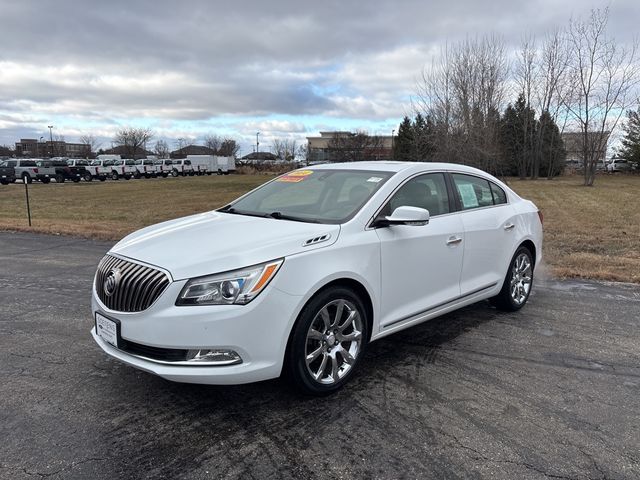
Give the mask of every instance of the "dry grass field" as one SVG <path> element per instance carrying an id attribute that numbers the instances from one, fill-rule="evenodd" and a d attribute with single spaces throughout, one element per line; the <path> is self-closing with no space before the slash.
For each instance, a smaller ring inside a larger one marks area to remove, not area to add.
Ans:
<path id="1" fill-rule="evenodd" d="M 216 208 L 270 178 L 264 175 L 232 175 L 224 176 L 176 178 L 69 184 L 31 185 L 29 189 L 32 209 L 32 227 L 28 228 L 24 196 L 24 187 L 20 185 L 0 186 L 0 230 L 34 231 L 115 240 L 138 228 L 169 219 Z M 582 187 L 579 176 L 562 177 L 552 180 L 522 181 L 515 179 L 509 180 L 510 186 L 524 197 L 533 200 L 544 213 L 545 238 L 544 258 L 553 275 L 560 277 L 579 277 L 640 283 L 640 176 L 598 176 L 594 187 Z"/>

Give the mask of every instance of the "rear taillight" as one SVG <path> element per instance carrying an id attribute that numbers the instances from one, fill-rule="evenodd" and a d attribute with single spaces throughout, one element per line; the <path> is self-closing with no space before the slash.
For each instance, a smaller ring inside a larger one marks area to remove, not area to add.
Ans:
<path id="1" fill-rule="evenodd" d="M 542 212 L 539 209 L 538 212 L 538 216 L 541 224 L 543 224 L 544 217 Z"/>
<path id="2" fill-rule="evenodd" d="M 36 173 L 37 175 L 38 171 L 38 168 L 34 168 L 33 170 L 35 174 Z"/>

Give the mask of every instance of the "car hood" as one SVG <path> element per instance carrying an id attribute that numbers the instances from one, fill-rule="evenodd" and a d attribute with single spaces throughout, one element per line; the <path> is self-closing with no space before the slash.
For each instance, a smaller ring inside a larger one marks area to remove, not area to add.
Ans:
<path id="1" fill-rule="evenodd" d="M 237 269 L 298 253 L 328 246 L 337 240 L 340 230 L 340 225 L 316 224 L 269 218 L 244 216 L 213 211 L 173 220 L 148 227 L 128 235 L 111 249 L 112 253 L 164 268 L 169 271 L 175 280 L 190 278 Z M 318 239 L 326 235 L 327 239 Z"/>

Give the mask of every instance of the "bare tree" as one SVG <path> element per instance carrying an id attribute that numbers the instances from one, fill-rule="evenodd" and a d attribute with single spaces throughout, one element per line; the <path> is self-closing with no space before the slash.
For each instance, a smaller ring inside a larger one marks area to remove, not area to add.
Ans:
<path id="1" fill-rule="evenodd" d="M 527 110 L 532 109 L 532 97 L 535 89 L 538 83 L 537 78 L 538 73 L 537 52 L 535 42 L 535 38 L 531 36 L 527 36 L 522 39 L 520 51 L 516 61 L 514 72 L 514 79 L 519 89 L 519 93 L 525 101 L 525 107 Z M 529 172 L 530 178 L 537 178 L 539 174 L 540 160 L 534 153 L 535 143 L 534 139 L 535 133 L 535 115 L 525 115 L 523 119 L 522 132 L 522 145 L 527 146 L 518 160 L 520 164 L 519 169 L 522 172 Z"/>
<path id="2" fill-rule="evenodd" d="M 439 58 L 428 71 L 423 71 L 422 80 L 418 83 L 414 100 L 414 109 L 433 122 L 433 145 L 435 146 L 434 159 L 475 165 L 495 172 L 500 151 L 499 144 L 499 112 L 503 106 L 509 67 L 503 41 L 494 35 L 477 39 L 470 39 L 444 48 Z"/>
<path id="3" fill-rule="evenodd" d="M 240 149 L 240 147 L 234 139 L 229 138 L 225 138 L 221 143 L 219 148 L 217 151 L 217 155 L 224 156 L 231 156 L 236 157 Z"/>
<path id="4" fill-rule="evenodd" d="M 571 84 L 568 80 L 569 52 L 568 45 L 566 41 L 566 32 L 557 28 L 546 35 L 538 59 L 538 74 L 536 78 L 536 103 L 540 115 L 547 111 L 554 123 L 558 124 L 561 134 L 567 125 L 568 114 L 563 99 L 570 97 Z M 542 145 L 549 126 L 547 122 L 541 122 L 536 134 L 536 161 L 539 166 L 543 160 Z M 557 145 L 552 144 L 548 150 L 546 178 L 551 178 L 557 169 L 556 160 Z M 556 139 L 554 135 L 551 139 L 561 142 L 561 138 Z M 538 171 L 534 171 L 532 177 L 537 177 Z"/>
<path id="5" fill-rule="evenodd" d="M 146 143 L 150 141 L 153 138 L 154 134 L 152 130 L 148 128 L 124 127 L 117 131 L 113 139 L 113 143 L 124 148 L 125 154 L 128 158 L 142 158 L 146 156 L 145 149 Z"/>
<path id="6" fill-rule="evenodd" d="M 385 157 L 382 138 L 378 136 L 372 136 L 364 131 L 359 131 L 355 133 L 345 132 L 335 132 L 334 136 L 328 141 L 328 149 L 331 161 L 353 162 L 367 160 L 379 160 Z"/>
<path id="7" fill-rule="evenodd" d="M 180 137 L 175 141 L 175 145 L 177 150 L 181 150 L 185 148 L 191 144 L 191 143 L 188 138 Z"/>
<path id="8" fill-rule="evenodd" d="M 594 182 L 597 163 L 605 154 L 610 134 L 616 127 L 622 115 L 635 99 L 633 90 L 638 83 L 639 71 L 636 55 L 638 46 L 637 42 L 628 48 L 618 44 L 606 33 L 609 11 L 606 7 L 604 10 L 592 9 L 588 19 L 575 19 L 570 22 L 568 33 L 568 39 L 572 60 L 569 67 L 572 83 L 575 88 L 572 95 L 565 98 L 565 104 L 577 125 L 582 137 L 581 145 L 584 170 L 584 186 L 591 186 Z"/>
<path id="9" fill-rule="evenodd" d="M 288 161 L 292 161 L 295 159 L 298 147 L 297 143 L 295 139 L 286 139 L 282 140 L 278 139 L 274 139 L 272 145 L 272 149 L 275 155 L 281 160 Z"/>
<path id="10" fill-rule="evenodd" d="M 170 152 L 169 147 L 166 141 L 161 139 L 155 143 L 154 151 L 158 157 L 158 158 L 162 159 L 169 158 L 169 154 Z"/>
<path id="11" fill-rule="evenodd" d="M 218 154 L 224 140 L 219 136 L 215 134 L 209 134 L 204 137 L 204 145 L 212 150 L 214 154 Z"/>
<path id="12" fill-rule="evenodd" d="M 95 136 L 89 133 L 80 136 L 80 143 L 89 146 L 89 155 L 96 151 L 102 145 Z"/>

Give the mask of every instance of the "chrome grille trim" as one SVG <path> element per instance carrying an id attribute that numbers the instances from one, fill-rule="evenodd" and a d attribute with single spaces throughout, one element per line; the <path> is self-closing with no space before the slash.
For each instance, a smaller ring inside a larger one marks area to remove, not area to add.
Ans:
<path id="1" fill-rule="evenodd" d="M 161 295 L 171 282 L 169 275 L 165 272 L 156 268 L 107 253 L 99 263 L 95 278 L 95 290 L 99 299 L 107 309 L 117 312 L 132 313 L 144 311 L 152 305 Z M 111 296 L 105 295 L 104 283 L 111 270 L 116 268 L 120 270 L 120 280 Z"/>

